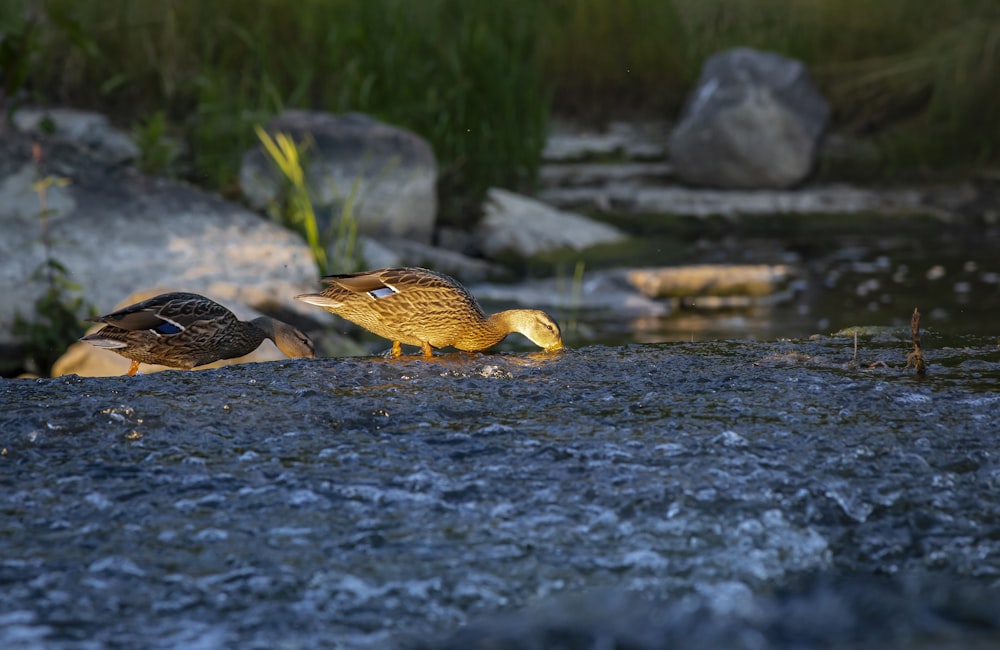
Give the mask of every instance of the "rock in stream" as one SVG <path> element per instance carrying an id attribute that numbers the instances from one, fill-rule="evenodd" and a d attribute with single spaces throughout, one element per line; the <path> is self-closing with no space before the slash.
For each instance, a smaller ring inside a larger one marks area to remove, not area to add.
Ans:
<path id="1" fill-rule="evenodd" d="M 561 353 L 443 354 L 431 360 L 368 357 L 283 361 L 129 377 L 0 380 L 0 647 L 21 649 L 144 648 L 759 648 L 990 647 L 999 642 L 1000 472 L 995 460 L 1000 357 L 994 340 L 968 339 L 946 348 L 924 340 L 930 370 L 922 380 L 905 369 L 906 339 L 862 339 L 856 359 L 851 339 L 590 346 Z"/>

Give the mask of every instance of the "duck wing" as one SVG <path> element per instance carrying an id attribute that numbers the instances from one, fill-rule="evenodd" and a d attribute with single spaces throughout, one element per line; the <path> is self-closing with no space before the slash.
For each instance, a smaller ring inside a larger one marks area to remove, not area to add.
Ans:
<path id="1" fill-rule="evenodd" d="M 160 295 L 124 308 L 113 313 L 89 320 L 105 323 L 124 330 L 131 331 L 151 330 L 163 335 L 176 334 L 201 321 L 223 319 L 231 313 L 223 306 L 197 294 L 175 292 Z"/>

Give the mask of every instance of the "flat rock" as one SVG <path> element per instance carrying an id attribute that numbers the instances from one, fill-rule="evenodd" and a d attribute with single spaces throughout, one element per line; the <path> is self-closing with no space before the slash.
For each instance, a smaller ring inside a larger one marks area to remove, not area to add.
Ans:
<path id="1" fill-rule="evenodd" d="M 562 208 L 585 209 L 633 214 L 666 214 L 697 217 L 722 216 L 726 217 L 759 216 L 778 214 L 835 214 L 892 213 L 929 214 L 948 219 L 952 212 L 929 196 L 934 193 L 926 189 L 902 188 L 871 189 L 844 185 L 813 186 L 787 190 L 721 190 L 666 186 L 631 187 L 608 184 L 601 187 L 571 187 L 542 189 L 538 195 L 540 199 Z M 959 188 L 955 192 L 966 193 Z"/>
<path id="2" fill-rule="evenodd" d="M 615 227 L 575 214 L 553 208 L 539 201 L 501 189 L 493 188 L 488 193 L 483 217 L 477 229 L 477 237 L 482 253 L 491 258 L 510 253 L 525 257 L 560 249 L 582 250 L 596 245 L 625 241 L 626 235 Z"/>
<path id="3" fill-rule="evenodd" d="M 629 283 L 650 298 L 668 298 L 694 296 L 711 297 L 729 297 L 738 296 L 757 297 L 773 294 L 786 286 L 793 274 L 793 269 L 787 265 L 700 264 L 673 267 L 634 269 L 628 272 L 627 277 Z"/>
<path id="4" fill-rule="evenodd" d="M 664 316 L 671 313 L 672 307 L 670 303 L 649 298 L 628 282 L 626 270 L 615 269 L 590 272 L 585 273 L 578 284 L 568 277 L 554 277 L 513 284 L 482 283 L 470 286 L 470 290 L 480 301 L 540 309 L 603 311 L 613 312 L 619 315 L 638 316 Z"/>
<path id="5" fill-rule="evenodd" d="M 431 246 L 418 242 L 396 238 L 381 241 L 381 245 L 392 251 L 396 255 L 399 265 L 427 267 L 451 275 L 463 283 L 476 282 L 507 277 L 511 274 L 506 268 L 489 261 L 465 255 L 457 251 Z"/>
<path id="6" fill-rule="evenodd" d="M 542 154 L 543 160 L 550 162 L 562 162 L 601 159 L 617 156 L 621 156 L 631 159 L 642 159 L 651 160 L 666 158 L 666 140 L 669 133 L 669 126 L 663 122 L 645 122 L 641 123 L 614 121 L 599 129 L 585 127 L 564 122 L 554 123 Z"/>
<path id="7" fill-rule="evenodd" d="M 607 183 L 621 183 L 626 184 L 664 182 L 673 179 L 673 166 L 667 162 L 625 162 L 621 163 L 553 163 L 545 165 L 540 169 L 539 181 L 544 187 L 567 187 L 603 185 Z"/>
<path id="8" fill-rule="evenodd" d="M 70 108 L 28 108 L 17 109 L 10 120 L 16 129 L 26 134 L 35 135 L 52 135 L 66 141 L 75 143 L 85 148 L 93 155 L 110 164 L 117 164 L 137 160 L 141 154 L 139 148 L 129 135 L 112 126 L 108 118 L 100 113 Z"/>

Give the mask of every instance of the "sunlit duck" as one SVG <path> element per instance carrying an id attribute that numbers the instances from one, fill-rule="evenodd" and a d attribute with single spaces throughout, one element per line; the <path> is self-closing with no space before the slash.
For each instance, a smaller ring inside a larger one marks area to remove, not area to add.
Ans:
<path id="1" fill-rule="evenodd" d="M 87 320 L 106 324 L 102 329 L 81 339 L 98 347 L 111 350 L 133 361 L 127 375 L 134 377 L 141 363 L 157 364 L 175 368 L 189 369 L 223 359 L 237 358 L 253 352 L 267 338 L 272 340 L 281 352 L 292 358 L 314 356 L 313 344 L 309 337 L 291 325 L 268 317 L 259 317 L 249 321 L 241 321 L 227 308 L 201 295 L 183 292 L 171 292 L 162 294 L 111 313 Z"/>
<path id="2" fill-rule="evenodd" d="M 451 277 L 425 268 L 408 267 L 383 269 L 351 274 L 326 276 L 321 280 L 328 285 L 321 293 L 298 295 L 296 299 L 319 306 L 360 326 L 379 336 L 392 341 L 392 356 L 401 357 L 401 344 L 419 346 L 424 356 L 432 356 L 432 348 L 454 347 L 466 351 L 481 351 L 493 347 L 511 333 L 518 332 L 546 350 L 557 350 L 563 346 L 559 326 L 544 312 L 531 309 L 517 309 L 504 311 L 487 316 L 468 290 Z"/>

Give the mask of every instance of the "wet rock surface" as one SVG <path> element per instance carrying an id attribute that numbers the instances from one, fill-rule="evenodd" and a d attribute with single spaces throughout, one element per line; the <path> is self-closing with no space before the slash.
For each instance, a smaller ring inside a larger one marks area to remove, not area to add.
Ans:
<path id="1" fill-rule="evenodd" d="M 862 340 L 856 361 L 851 338 L 763 343 L 731 342 L 584 347 L 562 353 L 446 354 L 432 360 L 359 358 L 284 361 L 134 377 L 3 380 L 0 384 L 0 540 L 0 646 L 21 648 L 166 647 L 327 648 L 458 647 L 522 648 L 663 647 L 987 647 L 1000 641 L 995 604 L 1000 570 L 1000 470 L 994 461 L 1000 356 L 995 339 L 923 340 L 931 372 L 921 380 L 904 368 L 907 340 L 885 334 Z"/>

